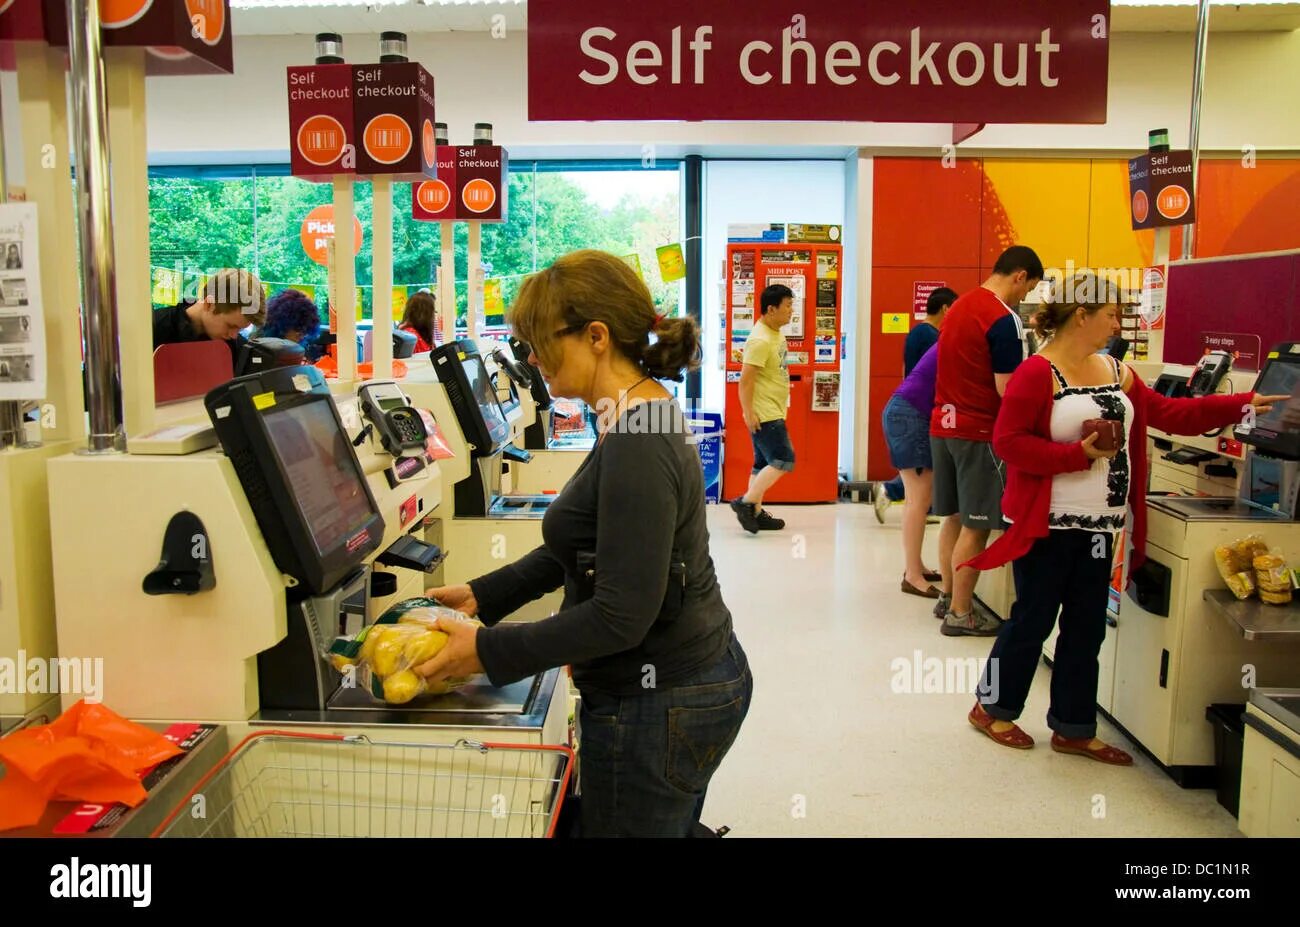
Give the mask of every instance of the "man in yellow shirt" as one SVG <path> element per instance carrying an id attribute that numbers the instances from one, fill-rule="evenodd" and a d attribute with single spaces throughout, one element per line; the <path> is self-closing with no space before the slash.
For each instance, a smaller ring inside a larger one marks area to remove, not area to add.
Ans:
<path id="1" fill-rule="evenodd" d="M 785 365 L 787 350 L 786 340 L 780 329 L 790 322 L 793 312 L 793 292 L 784 285 L 771 285 L 760 296 L 760 318 L 746 342 L 739 388 L 739 397 L 745 422 L 751 434 L 754 453 L 754 461 L 748 490 L 742 498 L 734 500 L 731 505 L 744 529 L 750 533 L 784 528 L 785 523 L 761 508 L 763 496 L 784 474 L 793 470 L 795 457 L 785 420 L 789 397 L 789 376 Z"/>

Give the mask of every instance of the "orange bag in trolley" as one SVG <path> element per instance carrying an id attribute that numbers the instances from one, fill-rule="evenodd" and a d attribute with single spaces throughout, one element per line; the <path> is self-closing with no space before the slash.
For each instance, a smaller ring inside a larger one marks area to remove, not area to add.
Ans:
<path id="1" fill-rule="evenodd" d="M 148 794 L 140 781 L 141 773 L 184 751 L 160 734 L 119 716 L 103 705 L 81 700 L 50 724 L 17 731 L 0 741 L 0 763 L 7 767 L 0 783 L 0 831 L 37 824 L 50 801 L 71 801 L 138 806 Z"/>

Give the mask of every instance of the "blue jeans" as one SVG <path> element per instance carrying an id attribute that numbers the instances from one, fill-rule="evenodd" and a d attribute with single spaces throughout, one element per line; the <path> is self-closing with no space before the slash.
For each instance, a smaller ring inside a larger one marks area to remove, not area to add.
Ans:
<path id="1" fill-rule="evenodd" d="M 734 634 L 722 658 L 678 686 L 620 697 L 594 692 L 582 692 L 580 727 L 581 831 L 583 837 L 686 837 L 699 820 L 709 781 L 736 738 L 751 704 L 753 681 L 744 652 Z"/>

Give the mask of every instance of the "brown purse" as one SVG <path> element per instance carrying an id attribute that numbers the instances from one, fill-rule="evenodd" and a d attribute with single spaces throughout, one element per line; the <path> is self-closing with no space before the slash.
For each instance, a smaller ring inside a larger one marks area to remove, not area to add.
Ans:
<path id="1" fill-rule="evenodd" d="M 1090 435 L 1095 433 L 1099 436 L 1094 447 L 1099 450 L 1106 451 L 1118 449 L 1122 438 L 1122 422 L 1106 419 L 1090 419 L 1083 422 L 1081 439 L 1086 440 Z"/>

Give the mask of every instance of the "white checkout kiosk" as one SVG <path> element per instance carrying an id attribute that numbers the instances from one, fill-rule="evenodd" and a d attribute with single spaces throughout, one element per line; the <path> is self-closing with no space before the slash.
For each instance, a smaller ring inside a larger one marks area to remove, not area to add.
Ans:
<path id="1" fill-rule="evenodd" d="M 340 675 L 324 656 L 336 636 L 355 633 L 397 601 L 422 595 L 441 552 L 421 539 L 426 520 L 445 505 L 440 465 L 429 453 L 424 418 L 391 383 L 328 384 L 316 367 L 276 367 L 217 386 L 204 399 L 167 410 L 170 422 L 156 434 L 130 440 L 129 453 L 109 456 L 67 455 L 49 463 L 59 653 L 103 657 L 105 704 L 124 717 L 147 722 L 211 722 L 225 725 L 232 743 L 249 731 L 270 728 L 367 735 L 377 741 L 452 743 L 462 739 L 534 744 L 567 744 L 568 682 L 558 668 L 500 689 L 481 677 L 453 692 L 390 707 Z"/>
<path id="2" fill-rule="evenodd" d="M 504 460 L 527 458 L 512 445 L 532 421 L 535 406 L 523 398 L 507 367 L 493 356 L 499 345 L 460 339 L 434 348 L 428 367 L 412 365 L 401 386 L 416 404 L 430 408 L 454 457 L 440 466 L 443 506 L 427 523 L 426 540 L 446 551 L 446 558 L 435 577 L 436 584 L 464 583 L 515 561 L 542 543 L 541 521 L 555 494 L 508 491 L 503 486 Z M 564 592 L 557 590 L 532 601 L 510 616 L 510 620 L 537 620 L 558 611 Z"/>
<path id="3" fill-rule="evenodd" d="M 1257 422 L 1254 431 L 1240 426 L 1209 435 L 1186 437 L 1149 430 L 1148 456 L 1151 462 L 1146 563 L 1130 576 L 1126 557 L 1113 591 L 1106 638 L 1100 656 L 1098 707 L 1183 787 L 1202 788 L 1216 786 L 1214 728 L 1206 714 L 1211 705 L 1247 704 L 1252 688 L 1300 686 L 1300 596 L 1291 606 L 1270 606 L 1255 600 L 1238 603 L 1219 576 L 1214 548 L 1255 534 L 1284 555 L 1291 567 L 1300 566 L 1300 530 L 1296 494 L 1300 489 L 1296 474 L 1300 434 L 1276 443 L 1268 424 L 1281 420 L 1282 408 Z M 1300 346 L 1283 345 L 1260 373 L 1235 371 L 1199 385 L 1205 391 L 1291 394 L 1300 377 Z M 1152 388 L 1174 399 L 1186 395 L 1199 369 L 1169 365 L 1155 371 Z M 1049 660 L 1056 641 L 1053 636 L 1044 649 Z"/>
<path id="4" fill-rule="evenodd" d="M 562 421 L 575 425 L 585 417 L 579 410 L 566 414 L 557 406 L 538 368 L 527 361 L 532 349 L 527 343 L 511 336 L 506 338 L 506 346 L 527 378 L 527 386 L 521 388 L 526 405 L 530 397 L 536 412 L 534 421 L 525 428 L 519 446 L 530 456 L 526 462 L 507 463 L 510 485 L 515 491 L 523 493 L 553 493 L 562 489 L 594 447 L 596 437 L 587 427 L 563 429 L 556 427 Z"/>

